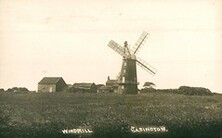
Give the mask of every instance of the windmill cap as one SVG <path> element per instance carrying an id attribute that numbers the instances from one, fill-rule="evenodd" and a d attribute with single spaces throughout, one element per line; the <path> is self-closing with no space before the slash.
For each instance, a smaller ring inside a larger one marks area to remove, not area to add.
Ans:
<path id="1" fill-rule="evenodd" d="M 124 45 L 128 45 L 128 42 L 126 41 L 125 40 Z"/>
<path id="2" fill-rule="evenodd" d="M 135 54 L 131 54 L 131 59 L 136 59 L 136 55 Z"/>

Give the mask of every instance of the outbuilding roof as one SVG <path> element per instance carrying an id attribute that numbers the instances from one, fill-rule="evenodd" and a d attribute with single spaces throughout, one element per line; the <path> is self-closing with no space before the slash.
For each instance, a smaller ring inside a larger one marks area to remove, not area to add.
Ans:
<path id="1" fill-rule="evenodd" d="M 98 89 L 101 90 L 108 90 L 112 89 L 112 86 L 102 86 Z"/>
<path id="2" fill-rule="evenodd" d="M 56 84 L 61 78 L 63 81 L 63 78 L 61 77 L 45 77 L 37 84 Z"/>
<path id="3" fill-rule="evenodd" d="M 73 87 L 80 88 L 86 88 L 90 89 L 92 85 L 95 85 L 95 83 L 75 83 L 74 82 Z"/>

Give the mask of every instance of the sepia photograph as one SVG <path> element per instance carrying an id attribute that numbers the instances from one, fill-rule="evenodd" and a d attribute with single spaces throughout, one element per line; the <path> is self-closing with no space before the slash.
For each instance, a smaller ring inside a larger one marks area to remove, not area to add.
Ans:
<path id="1" fill-rule="evenodd" d="M 222 138 L 222 24 L 222 0 L 111 0 L 20 0 L 0 0 L 0 138 L 148 138 Z"/>

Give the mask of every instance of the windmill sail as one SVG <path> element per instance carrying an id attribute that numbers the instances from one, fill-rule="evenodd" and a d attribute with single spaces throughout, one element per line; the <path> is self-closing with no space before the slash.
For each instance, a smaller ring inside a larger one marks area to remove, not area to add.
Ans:
<path id="1" fill-rule="evenodd" d="M 145 41 L 147 40 L 147 36 L 149 35 L 147 32 L 143 31 L 143 33 L 142 33 L 137 41 L 132 49 L 132 52 L 135 54 L 139 51 L 142 45 L 144 45 Z"/>
<path id="2" fill-rule="evenodd" d="M 138 65 L 148 72 L 153 75 L 156 73 L 156 69 L 143 60 L 139 58 L 137 58 L 136 54 L 137 54 L 139 50 L 146 40 L 149 34 L 145 32 L 143 32 L 141 36 L 139 38 L 132 50 L 128 45 L 126 40 L 123 47 L 112 40 L 107 45 L 123 57 L 122 61 L 122 65 L 121 70 L 116 79 L 117 80 L 118 88 L 118 93 L 120 93 L 125 94 L 123 93 L 130 94 L 138 94 L 137 69 L 136 65 Z"/>
<path id="3" fill-rule="evenodd" d="M 108 43 L 108 46 L 118 53 L 119 54 L 124 57 L 127 56 L 126 52 L 125 51 L 124 47 L 123 47 L 112 40 Z"/>
<path id="4" fill-rule="evenodd" d="M 138 57 L 137 58 L 137 65 L 138 65 L 142 68 L 147 71 L 152 75 L 156 74 L 157 70 L 157 69 L 153 67 L 145 61 Z"/>

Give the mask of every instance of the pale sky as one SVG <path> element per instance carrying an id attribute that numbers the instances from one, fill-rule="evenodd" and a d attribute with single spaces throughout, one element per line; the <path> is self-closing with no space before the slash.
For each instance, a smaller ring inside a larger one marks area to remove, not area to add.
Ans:
<path id="1" fill-rule="evenodd" d="M 222 2 L 219 0 L 122 0 L 114 0 L 110 1 L 98 0 L 89 1 L 83 0 L 19 0 L 12 1 L 6 0 L 0 0 L 0 87 L 5 89 L 16 86 L 19 87 L 26 87 L 31 90 L 36 90 L 38 82 L 45 76 L 59 77 L 63 77 L 67 84 L 71 84 L 78 82 L 86 82 L 105 83 L 107 76 L 115 79 L 121 68 L 122 57 L 107 46 L 109 41 L 113 40 L 121 45 L 126 41 L 133 46 L 143 31 L 147 31 L 150 35 L 148 39 L 138 54 L 140 58 L 146 61 L 158 70 L 157 74 L 154 77 L 139 67 L 137 68 L 138 74 L 138 79 L 141 88 L 145 81 L 151 81 L 155 83 L 158 88 L 177 88 L 182 85 L 201 87 L 205 87 L 214 92 L 222 92 L 222 71 L 222 26 L 222 17 L 221 13 L 222 9 Z"/>

